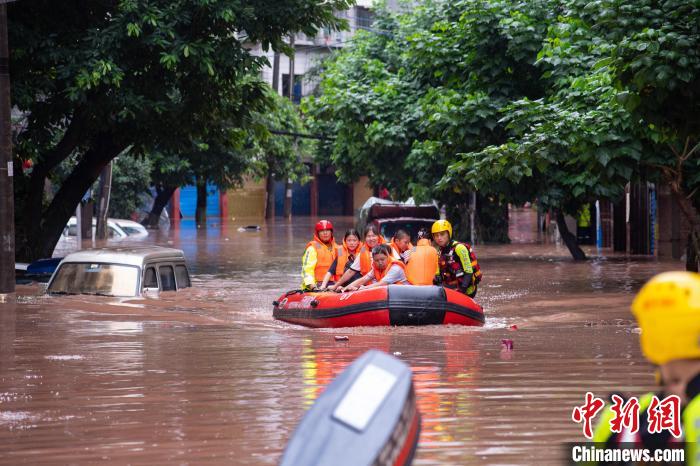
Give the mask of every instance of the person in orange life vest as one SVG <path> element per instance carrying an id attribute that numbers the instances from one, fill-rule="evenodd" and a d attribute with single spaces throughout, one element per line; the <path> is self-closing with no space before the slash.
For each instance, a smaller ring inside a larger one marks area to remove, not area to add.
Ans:
<path id="1" fill-rule="evenodd" d="M 345 291 L 354 291 L 363 286 L 363 289 L 394 284 L 406 284 L 405 266 L 401 261 L 393 259 L 391 255 L 391 250 L 388 245 L 382 244 L 374 247 L 372 251 L 373 262 L 372 263 L 372 270 L 361 278 L 353 282 L 342 290 Z M 372 282 L 371 284 L 364 286 L 368 282 Z"/>
<path id="2" fill-rule="evenodd" d="M 331 222 L 326 220 L 321 220 L 316 225 L 314 239 L 307 244 L 302 261 L 302 290 L 309 290 L 315 289 L 322 282 L 325 275 L 332 263 L 337 257 L 337 251 L 338 245 L 335 243 L 333 235 L 333 226 Z"/>
<path id="3" fill-rule="evenodd" d="M 348 229 L 345 234 L 342 245 L 338 247 L 338 252 L 336 260 L 332 263 L 320 286 L 320 290 L 325 290 L 330 282 L 333 278 L 338 279 L 348 270 L 354 261 L 356 256 L 359 252 L 361 246 L 360 235 L 356 229 Z M 353 276 L 350 281 L 354 281 L 362 276 L 356 272 Z"/>
<path id="4" fill-rule="evenodd" d="M 406 274 L 410 283 L 414 285 L 432 285 L 436 275 L 439 275 L 438 251 L 432 246 L 429 233 L 425 228 L 418 231 L 418 240 L 416 246 L 411 250 L 408 262 L 406 266 Z"/>
<path id="5" fill-rule="evenodd" d="M 438 220 L 433 224 L 431 231 L 433 238 L 439 249 L 439 273 L 436 277 L 436 284 L 440 283 L 445 287 L 459 291 L 473 298 L 476 294 L 478 284 L 481 278 L 481 271 L 471 246 L 452 239 L 452 225 L 446 220 Z"/>
<path id="6" fill-rule="evenodd" d="M 363 275 L 367 274 L 371 269 L 372 259 L 371 251 L 376 245 L 385 243 L 384 239 L 378 232 L 377 228 L 373 225 L 368 225 L 365 230 L 364 239 L 364 244 L 361 245 L 359 251 L 355 256 L 355 260 L 343 274 L 329 290 L 336 291 L 343 285 L 352 281 L 353 277 L 357 272 Z"/>
<path id="7" fill-rule="evenodd" d="M 410 241 L 410 236 L 404 229 L 398 229 L 394 235 L 390 243 L 393 252 L 392 256 L 395 260 L 399 260 L 406 264 L 410 255 L 410 251 L 413 246 Z"/>

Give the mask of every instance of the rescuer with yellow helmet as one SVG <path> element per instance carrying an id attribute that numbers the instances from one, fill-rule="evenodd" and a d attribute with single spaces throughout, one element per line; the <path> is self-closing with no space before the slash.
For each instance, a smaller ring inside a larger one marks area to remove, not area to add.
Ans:
<path id="1" fill-rule="evenodd" d="M 467 243 L 458 242 L 452 238 L 452 226 L 448 220 L 439 220 L 433 223 L 431 230 L 432 236 L 439 249 L 438 272 L 436 276 L 436 283 L 440 283 L 445 287 L 457 290 L 471 297 L 476 295 L 477 287 L 482 275 L 476 256 L 471 246 Z"/>
<path id="2" fill-rule="evenodd" d="M 645 424 L 647 418 L 646 413 L 653 395 L 660 399 L 670 395 L 679 396 L 682 408 L 681 428 L 685 444 L 685 465 L 700 466 L 700 451 L 697 446 L 700 439 L 700 274 L 688 272 L 665 272 L 654 277 L 639 291 L 632 304 L 632 310 L 641 331 L 640 342 L 643 355 L 651 362 L 658 366 L 658 376 L 662 393 L 650 393 L 640 397 L 640 423 L 638 440 L 646 449 L 670 448 L 678 444 L 668 431 L 652 434 L 648 434 Z M 620 434 L 611 434 L 608 422 L 613 415 L 607 413 L 601 418 L 593 436 L 593 441 L 604 443 L 609 446 L 619 440 Z"/>

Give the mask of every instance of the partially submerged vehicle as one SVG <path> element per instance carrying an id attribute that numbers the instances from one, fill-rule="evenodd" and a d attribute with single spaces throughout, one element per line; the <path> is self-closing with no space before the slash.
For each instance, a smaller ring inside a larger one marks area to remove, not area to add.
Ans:
<path id="1" fill-rule="evenodd" d="M 120 297 L 135 297 L 149 291 L 174 291 L 192 286 L 182 250 L 155 246 L 143 246 L 141 247 L 85 249 L 68 255 L 60 262 L 48 284 L 47 293 L 52 295 L 65 294 L 87 294 Z"/>
<path id="2" fill-rule="evenodd" d="M 390 240 L 398 229 L 404 229 L 411 235 L 412 240 L 416 240 L 419 229 L 426 228 L 429 232 L 433 223 L 440 218 L 439 208 L 435 203 L 423 204 L 417 204 L 411 199 L 404 202 L 396 202 L 374 197 L 370 197 L 359 211 L 358 228 L 362 230 L 369 224 L 373 224 L 386 239 Z"/>
<path id="3" fill-rule="evenodd" d="M 303 465 L 314 466 L 340 466 L 345 465 L 360 466 L 381 465 L 404 466 L 411 464 L 416 450 L 421 426 L 421 420 L 416 401 L 411 368 L 403 362 L 379 350 L 370 350 L 354 362 L 329 384 L 303 418 L 289 442 L 281 460 L 281 466 Z"/>

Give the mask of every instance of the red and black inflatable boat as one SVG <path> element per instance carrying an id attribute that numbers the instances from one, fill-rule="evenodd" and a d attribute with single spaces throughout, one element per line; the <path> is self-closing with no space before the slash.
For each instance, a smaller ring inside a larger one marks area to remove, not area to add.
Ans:
<path id="1" fill-rule="evenodd" d="M 451 324 L 483 327 L 485 320 L 482 307 L 467 296 L 453 290 L 435 286 L 390 285 L 344 293 L 289 291 L 273 302 L 273 315 L 275 319 L 295 324 L 311 327 L 336 327 Z"/>

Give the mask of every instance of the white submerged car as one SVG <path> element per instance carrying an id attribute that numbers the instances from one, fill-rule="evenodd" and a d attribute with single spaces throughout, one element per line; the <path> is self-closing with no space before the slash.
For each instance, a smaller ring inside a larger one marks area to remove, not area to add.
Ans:
<path id="1" fill-rule="evenodd" d="M 47 293 L 51 295 L 72 294 L 86 294 L 119 297 L 136 297 L 150 291 L 175 291 L 191 286 L 190 278 L 183 252 L 177 249 L 154 246 L 144 246 L 141 247 L 88 249 L 69 254 L 60 263 L 54 272 L 48 284 Z"/>
<path id="2" fill-rule="evenodd" d="M 137 222 L 125 219 L 117 219 L 109 218 L 107 222 L 108 232 L 108 238 L 114 240 L 128 239 L 138 239 L 147 237 L 149 234 L 146 228 Z M 63 232 L 64 237 L 77 237 L 77 220 L 74 216 L 69 219 Z M 92 223 L 93 239 L 96 231 L 96 219 L 93 217 Z"/>

